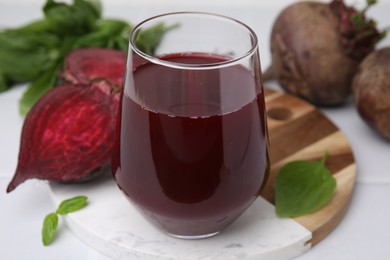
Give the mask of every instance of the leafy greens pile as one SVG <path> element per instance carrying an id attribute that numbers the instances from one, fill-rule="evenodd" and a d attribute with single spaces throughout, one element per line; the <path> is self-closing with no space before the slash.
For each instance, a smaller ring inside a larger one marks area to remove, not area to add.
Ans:
<path id="1" fill-rule="evenodd" d="M 99 0 L 74 0 L 72 4 L 69 4 L 48 0 L 43 7 L 44 18 L 18 28 L 0 31 L 0 92 L 4 91 L 19 83 L 30 82 L 29 86 L 20 101 L 19 107 L 21 115 L 25 115 L 36 101 L 46 92 L 57 84 L 57 76 L 62 67 L 65 56 L 73 49 L 82 48 L 109 48 L 127 51 L 128 39 L 132 26 L 125 21 L 116 19 L 102 19 L 102 7 Z M 137 45 L 141 50 L 152 51 L 159 42 L 162 36 L 167 29 L 162 23 L 143 31 L 144 36 L 137 41 Z"/>

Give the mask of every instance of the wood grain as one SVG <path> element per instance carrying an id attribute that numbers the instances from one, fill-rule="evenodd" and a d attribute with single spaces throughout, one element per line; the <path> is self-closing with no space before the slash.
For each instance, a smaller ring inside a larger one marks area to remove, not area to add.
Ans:
<path id="1" fill-rule="evenodd" d="M 265 89 L 265 95 L 270 145 L 270 150 L 271 172 L 267 183 L 260 195 L 270 202 L 274 204 L 274 183 L 277 172 L 287 163 L 295 160 L 316 161 L 321 159 L 325 151 L 328 151 L 329 157 L 326 164 L 336 179 L 337 183 L 336 191 L 329 203 L 315 213 L 296 218 L 295 220 L 312 232 L 313 236 L 311 242 L 312 246 L 318 243 L 334 230 L 343 217 L 348 208 L 350 200 L 352 195 L 356 177 L 356 168 L 352 150 L 347 140 L 341 131 L 325 116 L 313 106 L 300 99 L 288 94 L 268 89 Z"/>

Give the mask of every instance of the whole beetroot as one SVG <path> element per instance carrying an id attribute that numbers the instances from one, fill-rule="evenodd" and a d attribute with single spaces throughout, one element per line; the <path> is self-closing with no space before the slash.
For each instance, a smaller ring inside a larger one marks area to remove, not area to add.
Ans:
<path id="1" fill-rule="evenodd" d="M 373 52 L 365 58 L 359 67 L 359 69 L 353 80 L 353 93 L 355 105 L 361 117 L 374 129 L 383 136 L 390 141 L 390 59 L 390 46 Z"/>
<path id="2" fill-rule="evenodd" d="M 351 82 L 359 63 L 373 49 L 375 44 L 385 35 L 377 31 L 375 21 L 365 19 L 366 9 L 359 13 L 355 8 L 346 6 L 342 0 L 333 0 L 330 4 L 309 1 L 292 4 L 282 11 L 275 21 L 271 35 L 271 44 L 272 64 L 269 70 L 264 75 L 265 80 L 275 78 L 286 91 L 301 97 L 317 105 L 341 105 L 351 93 Z M 372 5 L 376 1 L 368 1 L 368 6 Z"/>

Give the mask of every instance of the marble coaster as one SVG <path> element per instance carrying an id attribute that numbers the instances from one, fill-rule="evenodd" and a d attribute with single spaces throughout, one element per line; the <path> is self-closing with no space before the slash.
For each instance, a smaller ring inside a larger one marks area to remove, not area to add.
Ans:
<path id="1" fill-rule="evenodd" d="M 146 221 L 121 193 L 110 175 L 90 183 L 69 185 L 50 183 L 52 195 L 57 206 L 63 200 L 80 195 L 88 196 L 88 205 L 81 210 L 70 214 L 64 218 L 69 229 L 80 239 L 93 248 L 114 259 L 221 259 L 225 260 L 232 259 L 290 259 L 298 256 L 310 249 L 311 232 L 292 219 L 282 219 L 275 216 L 274 206 L 259 196 L 255 202 L 239 219 L 218 235 L 210 238 L 197 240 L 182 240 L 163 234 Z"/>

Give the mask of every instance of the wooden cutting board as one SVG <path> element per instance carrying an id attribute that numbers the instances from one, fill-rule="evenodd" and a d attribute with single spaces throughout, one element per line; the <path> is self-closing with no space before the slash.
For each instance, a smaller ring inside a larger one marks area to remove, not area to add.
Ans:
<path id="1" fill-rule="evenodd" d="M 355 182 L 355 164 L 351 149 L 345 137 L 335 125 L 313 106 L 293 96 L 276 91 L 266 90 L 266 104 L 268 112 L 268 121 L 270 145 L 271 175 L 260 197 L 230 226 L 218 235 L 210 238 L 190 241 L 173 238 L 160 232 L 150 225 L 125 198 L 116 186 L 111 176 L 108 175 L 93 182 L 71 185 L 51 183 L 52 197 L 57 205 L 64 200 L 81 194 L 88 197 L 89 205 L 79 211 L 63 217 L 68 227 L 77 237 L 93 248 L 115 259 L 221 259 L 265 259 L 269 260 L 292 259 L 304 253 L 328 235 L 339 223 L 347 210 Z M 327 149 L 329 155 L 327 165 L 337 179 L 337 188 L 331 202 L 313 214 L 293 219 L 277 217 L 273 206 L 274 198 L 273 186 L 275 175 L 285 163 L 295 160 L 320 160 Z"/>
<path id="2" fill-rule="evenodd" d="M 312 232 L 312 237 L 311 244 L 315 245 L 327 236 L 338 224 L 342 219 L 349 205 L 355 183 L 356 175 L 356 167 L 352 150 L 347 140 L 341 131 L 315 107 L 300 99 L 288 94 L 268 89 L 265 89 L 266 103 L 270 145 L 270 152 L 271 170 L 270 177 L 265 188 L 260 195 L 273 204 L 274 204 L 274 190 L 273 186 L 276 175 L 282 166 L 291 161 L 296 160 L 317 161 L 321 160 L 325 151 L 329 151 L 329 157 L 326 164 L 336 179 L 337 183 L 337 187 L 332 199 L 328 204 L 318 211 L 312 214 L 300 217 L 294 219 Z"/>

